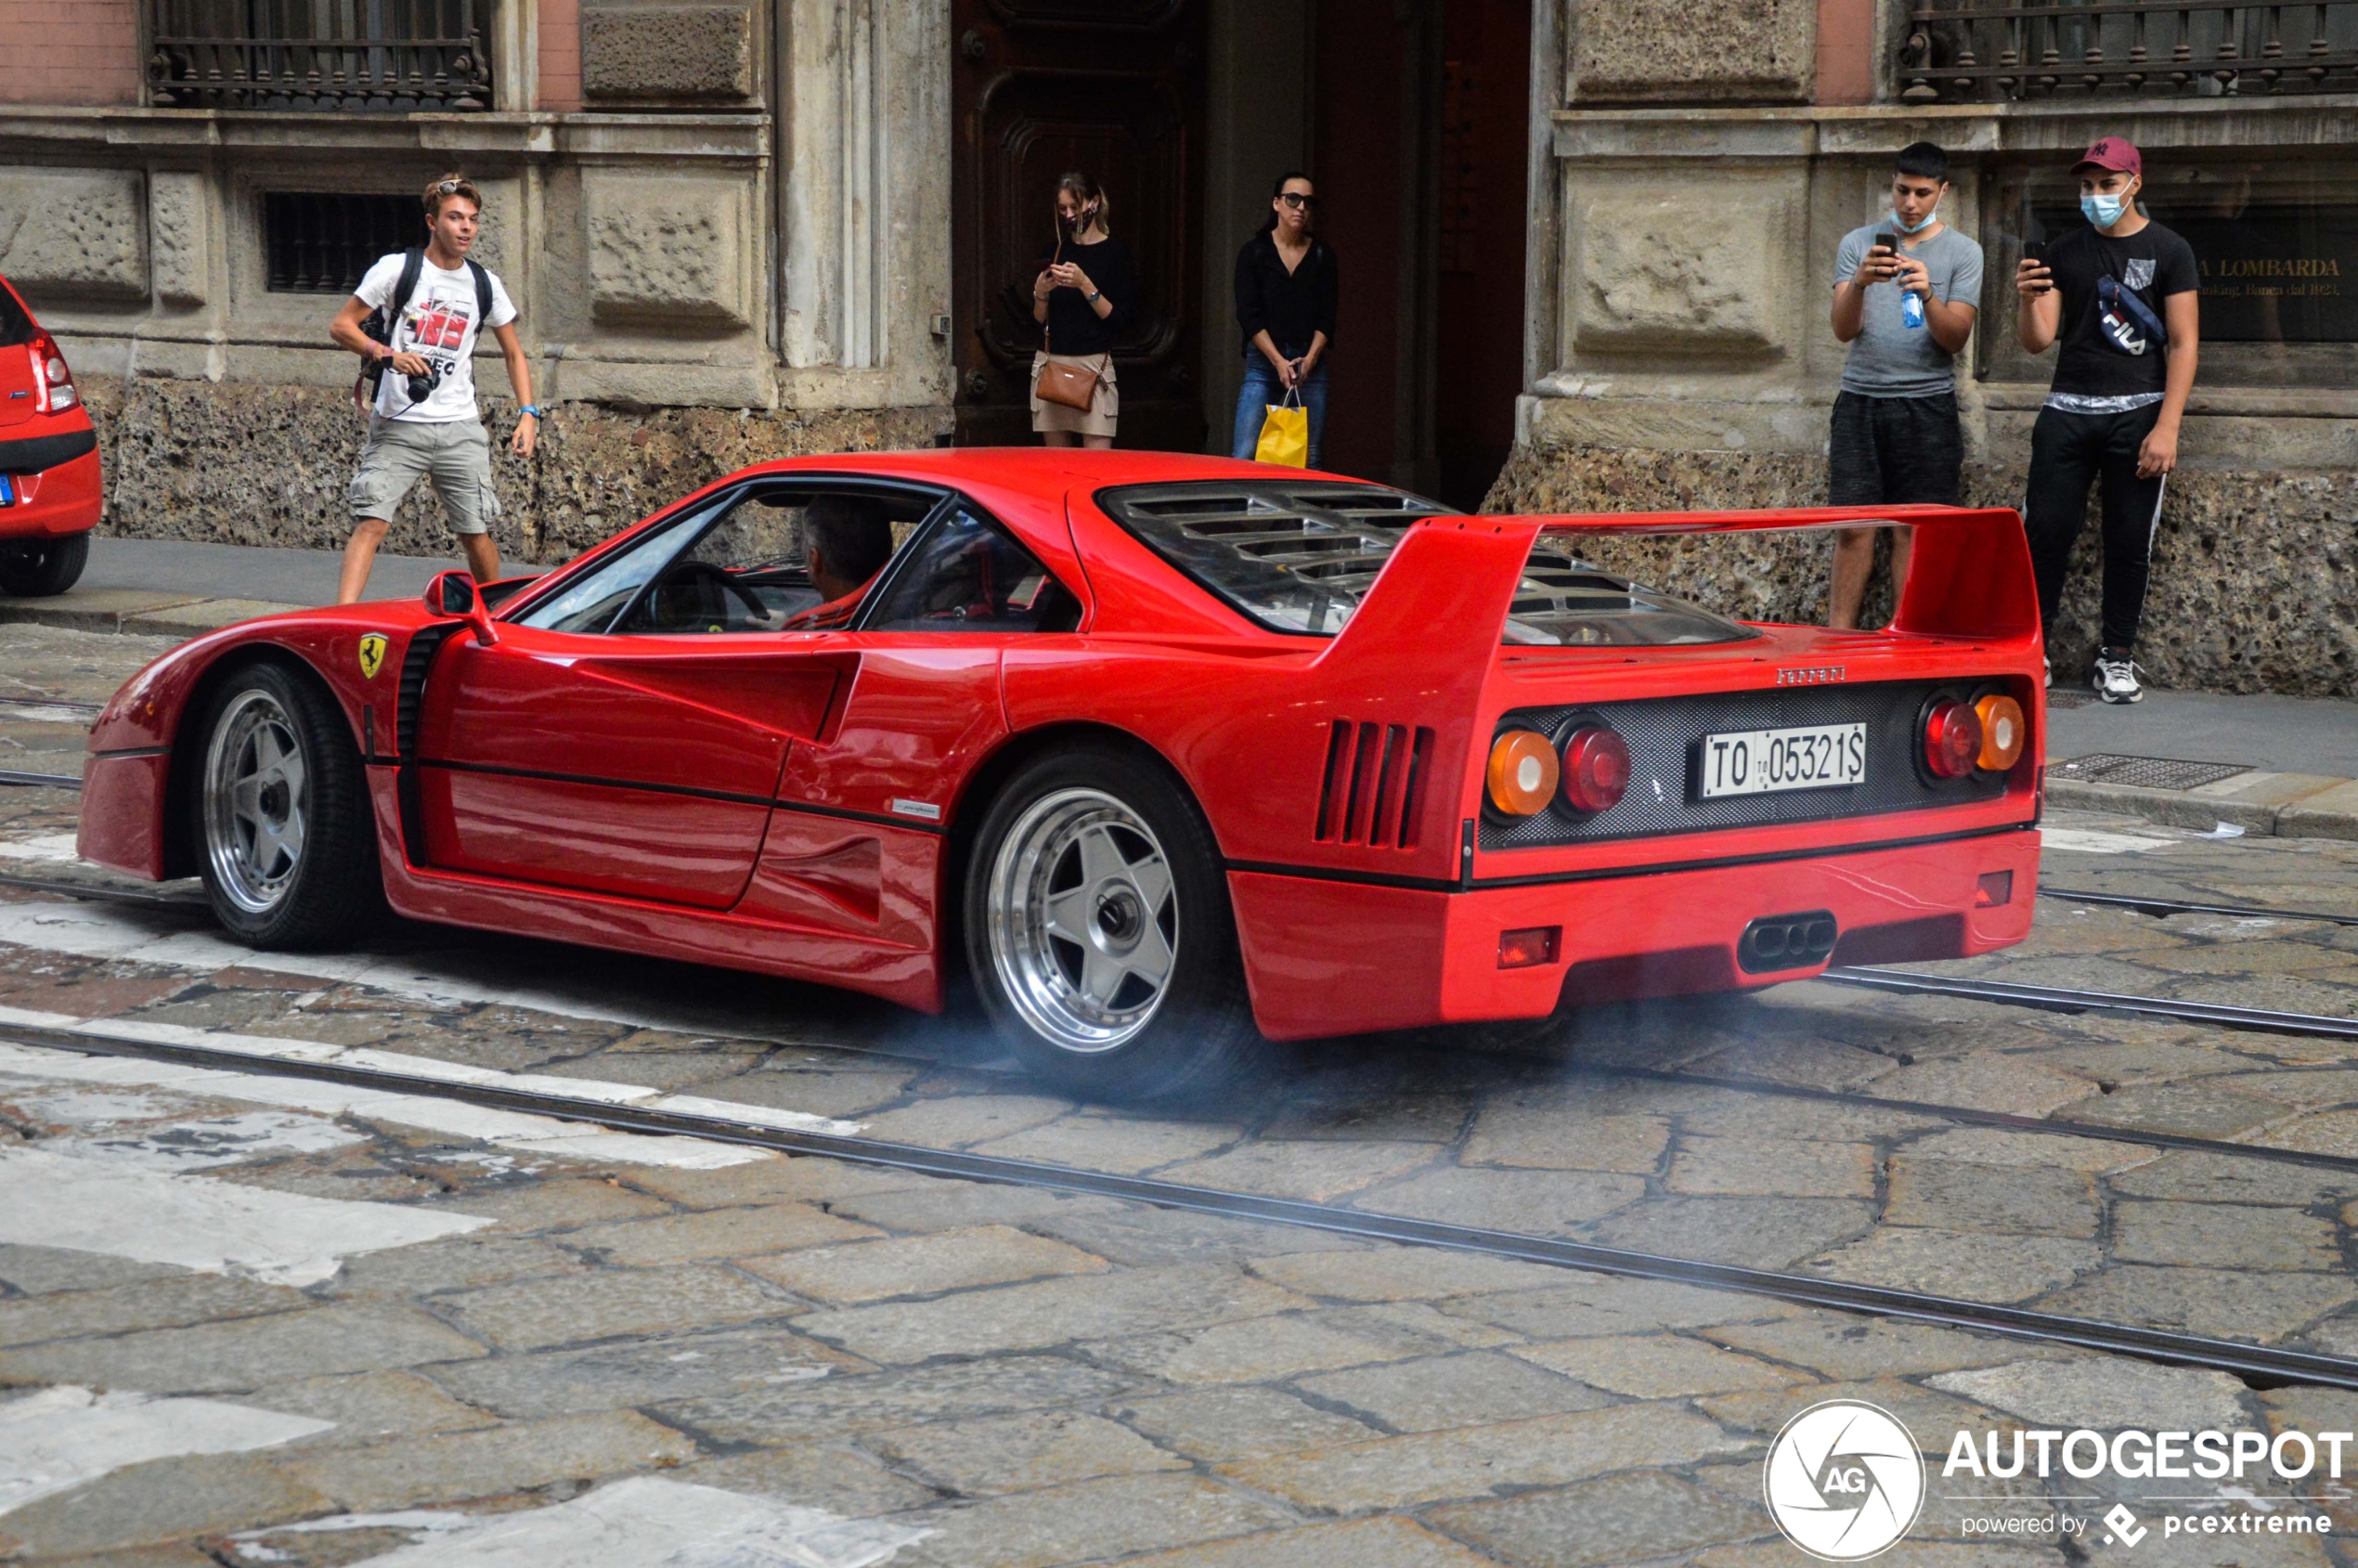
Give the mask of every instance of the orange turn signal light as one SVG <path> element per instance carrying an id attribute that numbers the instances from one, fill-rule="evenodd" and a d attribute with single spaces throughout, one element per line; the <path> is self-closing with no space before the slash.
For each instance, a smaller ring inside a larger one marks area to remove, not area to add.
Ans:
<path id="1" fill-rule="evenodd" d="M 1982 745 L 1976 763 L 1979 769 L 2001 772 L 2011 768 L 2021 755 L 2028 739 L 2027 723 L 2020 705 L 2010 697 L 1993 693 L 1979 699 L 1974 706 L 1981 726 Z"/>
<path id="2" fill-rule="evenodd" d="M 1544 927 L 1523 928 L 1502 931 L 1498 953 L 1498 968 L 1505 969 L 1545 965 L 1555 962 L 1560 945 L 1561 927 L 1552 926 Z"/>
<path id="3" fill-rule="evenodd" d="M 1505 732 L 1494 742 L 1487 767 L 1488 797 L 1499 811 L 1512 816 L 1530 816 L 1546 808 L 1555 796 L 1561 780 L 1561 762 L 1548 737 L 1534 731 L 1519 730 Z"/>

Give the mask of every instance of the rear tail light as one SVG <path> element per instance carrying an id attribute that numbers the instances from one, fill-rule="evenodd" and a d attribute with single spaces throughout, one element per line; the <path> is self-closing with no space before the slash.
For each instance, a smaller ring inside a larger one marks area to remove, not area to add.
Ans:
<path id="1" fill-rule="evenodd" d="M 1556 795 L 1561 771 L 1555 749 L 1547 736 L 1526 729 L 1505 732 L 1494 742 L 1487 767 L 1487 788 L 1492 804 L 1501 812 L 1514 816 L 1530 816 L 1544 809 Z"/>
<path id="2" fill-rule="evenodd" d="M 1631 758 L 1626 743 L 1613 730 L 1596 725 L 1576 730 L 1563 744 L 1561 783 L 1564 800 L 1575 810 L 1591 813 L 1609 810 L 1624 798 L 1631 775 Z"/>
<path id="3" fill-rule="evenodd" d="M 34 338 L 29 345 L 37 410 L 43 412 L 60 412 L 78 405 L 79 399 L 66 359 L 53 339 L 43 333 Z"/>
<path id="4" fill-rule="evenodd" d="M 1498 950 L 1498 968 L 1507 969 L 1545 965 L 1555 962 L 1560 943 L 1561 927 L 1552 927 L 1525 928 L 1502 931 Z"/>
<path id="5" fill-rule="evenodd" d="M 1975 902 L 1975 908 L 2002 907 L 2010 903 L 2013 885 L 2013 873 L 2009 870 L 1982 874 L 1977 877 Z"/>
<path id="6" fill-rule="evenodd" d="M 1982 742 L 1977 758 L 1977 767 L 1991 771 L 2003 771 L 2012 768 L 2020 756 L 2027 742 L 2027 727 L 2022 708 L 2012 697 L 1995 693 L 1984 696 L 1974 706 L 1982 732 Z"/>
<path id="7" fill-rule="evenodd" d="M 1944 699 L 1933 705 L 1924 723 L 1924 759 L 1930 772 L 1940 778 L 1961 778 L 1972 772 L 1984 746 L 1981 724 L 1974 710 L 1958 701 Z"/>

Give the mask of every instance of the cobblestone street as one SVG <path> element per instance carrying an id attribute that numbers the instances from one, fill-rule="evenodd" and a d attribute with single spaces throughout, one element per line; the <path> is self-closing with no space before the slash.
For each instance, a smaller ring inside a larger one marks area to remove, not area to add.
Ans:
<path id="1" fill-rule="evenodd" d="M 1743 996 L 1573 1015 L 1535 1033 L 1436 1031 L 1289 1049 L 1256 1085 L 1184 1114 L 1144 1115 L 1044 1096 L 971 1029 L 822 989 L 509 938 L 403 926 L 348 953 L 253 954 L 224 939 L 188 884 L 148 904 L 70 893 L 139 887 L 71 862 L 71 791 L 0 792 L 0 871 L 51 886 L 0 886 L 0 1027 L 106 1030 L 262 1058 L 254 1072 L 0 1044 L 0 1561 L 122 1565 L 551 1562 L 594 1538 L 602 1562 L 1018 1565 L 1793 1564 L 1760 1499 L 1768 1440 L 1819 1400 L 1864 1398 L 1905 1421 L 1933 1463 L 1923 1514 L 1892 1563 L 2083 1562 L 2111 1549 L 2058 1532 L 1968 1539 L 1969 1515 L 2093 1521 L 2117 1498 L 2072 1478 L 1943 1478 L 1952 1431 L 2358 1428 L 2358 1393 L 1717 1289 L 677 1135 L 648 1135 L 269 1072 L 268 1058 L 335 1061 L 627 1104 L 712 1108 L 745 1120 L 2027 1308 L 2068 1318 L 2358 1359 L 2358 1046 L 2345 1040 L 1806 983 Z M 2358 1017 L 2358 927 L 2316 919 L 2153 913 L 2048 899 L 2028 943 L 1941 972 L 2032 985 Z M 2051 810 L 2042 877 L 2051 888 L 2358 916 L 2358 842 L 2211 834 Z M 0 626 L 0 767 L 77 773 L 84 712 L 162 645 L 133 637 Z M 2154 1530 L 2135 1562 L 2255 1564 L 2358 1562 L 2330 1536 L 2166 1537 Z M 2358 1530 L 2349 1487 L 2323 1477 L 2210 1486 L 2196 1511 L 2264 1520 L 2294 1505 Z"/>

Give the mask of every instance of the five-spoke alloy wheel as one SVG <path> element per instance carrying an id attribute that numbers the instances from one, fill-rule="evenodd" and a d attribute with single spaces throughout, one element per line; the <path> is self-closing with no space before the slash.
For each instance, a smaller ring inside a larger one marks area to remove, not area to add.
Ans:
<path id="1" fill-rule="evenodd" d="M 358 752 L 341 709 L 313 680 L 279 665 L 259 662 L 234 672 L 215 691 L 183 743 L 195 750 L 189 821 L 201 877 L 216 918 L 234 935 L 258 947 L 279 949 L 331 945 L 356 931 L 382 904 L 373 828 Z"/>
<path id="2" fill-rule="evenodd" d="M 986 813 L 968 862 L 965 913 L 971 971 L 985 1009 L 1016 1053 L 1036 1072 L 1087 1098 L 1163 1098 L 1230 1077 L 1262 1043 L 1247 1004 L 1227 890 L 1208 827 L 1182 787 L 1152 759 L 1111 745 L 1086 745 L 1037 758 L 1007 782 Z"/>
<path id="3" fill-rule="evenodd" d="M 207 861 L 220 893 L 251 915 L 267 915 L 288 895 L 302 860 L 309 805 L 309 778 L 293 723 L 276 696 L 266 689 L 251 688 L 239 693 L 215 722 L 204 765 Z"/>

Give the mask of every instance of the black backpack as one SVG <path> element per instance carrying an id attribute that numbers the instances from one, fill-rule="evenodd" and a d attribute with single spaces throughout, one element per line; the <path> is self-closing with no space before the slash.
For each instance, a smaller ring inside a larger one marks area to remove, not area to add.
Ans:
<path id="1" fill-rule="evenodd" d="M 391 298 L 363 321 L 361 330 L 372 342 L 391 346 L 401 311 L 405 308 L 421 274 L 423 253 L 419 247 L 405 251 L 403 265 Z M 373 408 L 389 356 L 366 359 L 354 391 L 355 402 L 364 409 Z M 469 256 L 465 260 L 475 285 L 478 333 L 487 321 L 492 306 L 491 277 L 483 266 Z"/>

